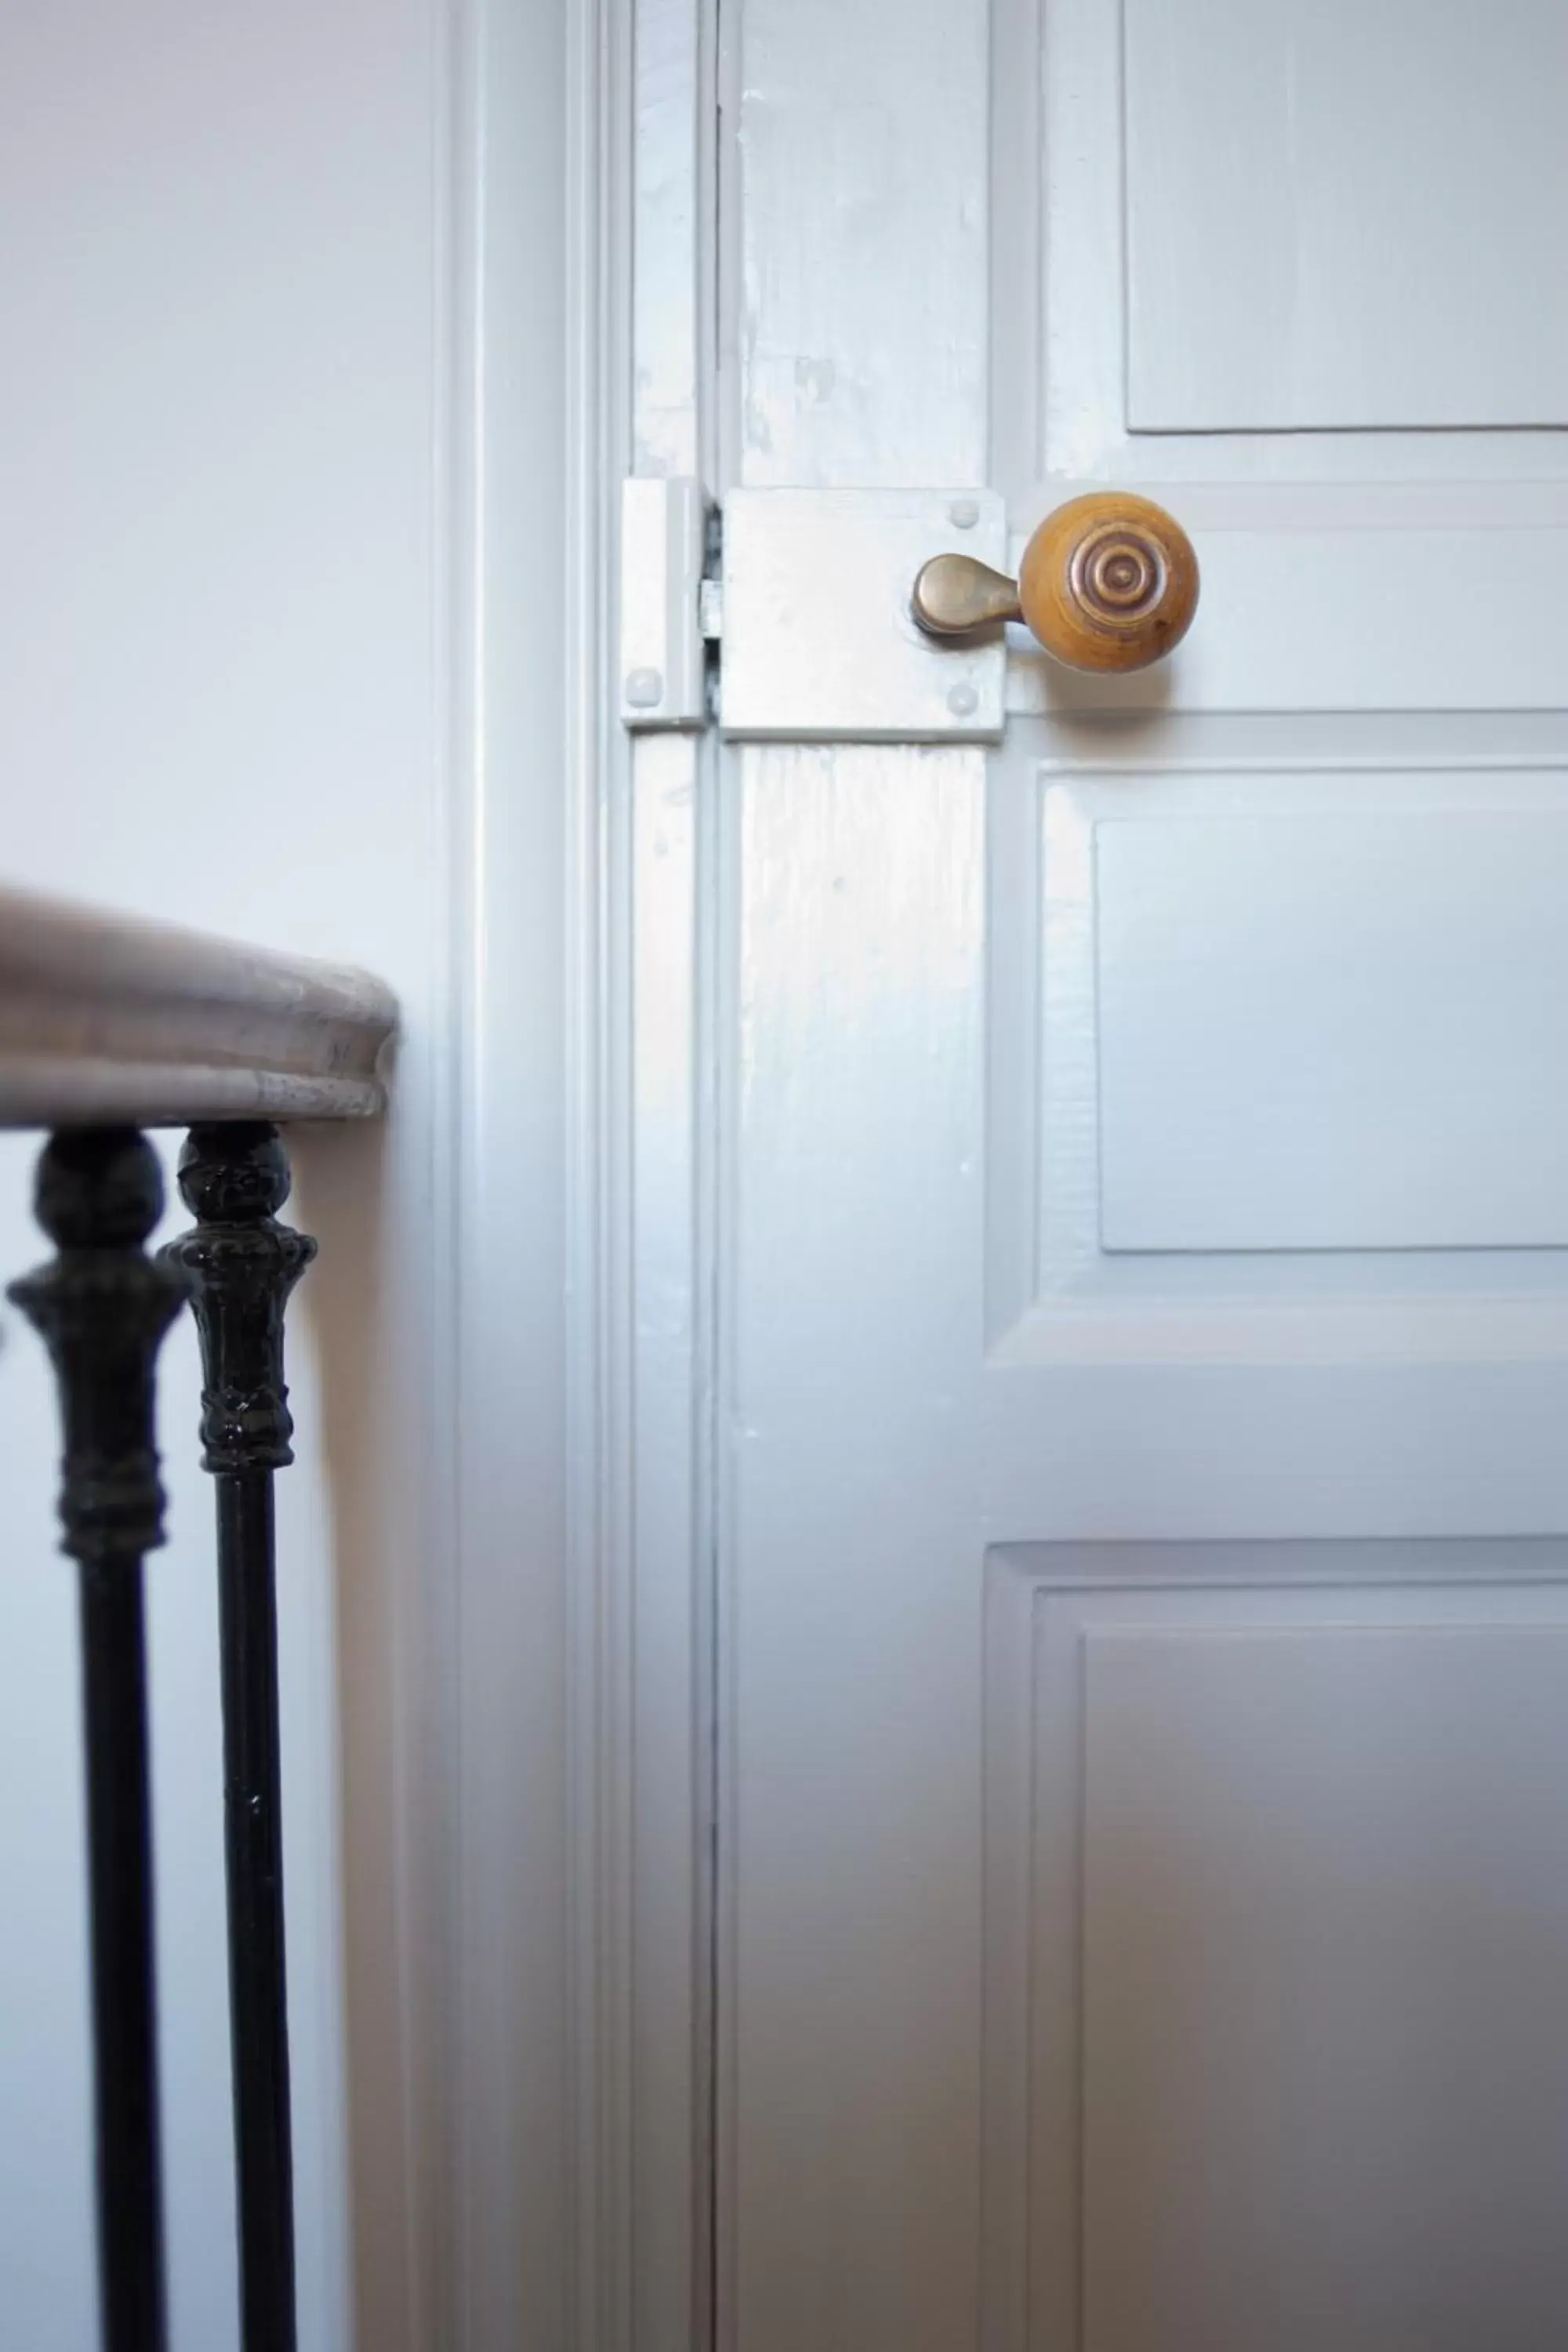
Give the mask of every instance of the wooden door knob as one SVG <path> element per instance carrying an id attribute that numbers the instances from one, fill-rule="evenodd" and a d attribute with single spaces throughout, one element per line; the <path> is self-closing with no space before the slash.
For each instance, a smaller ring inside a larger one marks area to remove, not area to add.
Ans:
<path id="1" fill-rule="evenodd" d="M 1096 672 L 1130 672 L 1148 666 L 1173 651 L 1191 625 L 1199 595 L 1199 571 L 1192 543 L 1176 520 L 1156 503 L 1130 493 L 1106 492 L 1082 496 L 1059 507 L 1040 524 L 1026 545 L 1016 583 L 968 557 L 950 553 L 931 559 L 918 574 L 913 593 L 914 617 L 929 634 L 944 637 L 963 636 L 984 625 L 1021 618 L 1048 653 L 1069 667 Z"/>

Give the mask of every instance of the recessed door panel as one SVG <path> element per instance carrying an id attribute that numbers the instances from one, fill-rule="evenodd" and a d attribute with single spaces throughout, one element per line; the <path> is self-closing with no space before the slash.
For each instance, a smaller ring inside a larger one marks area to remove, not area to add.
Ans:
<path id="1" fill-rule="evenodd" d="M 1568 1735 L 1562 1705 L 1568 1649 L 1562 1544 L 1114 1545 L 1009 1548 L 988 1569 L 985 2342 L 998 2352 L 1465 2352 L 1479 2340 L 1549 2352 L 1568 2315 L 1568 2259 L 1552 2220 L 1568 2157 L 1568 2061 L 1560 2061 L 1568 1965 Z"/>
<path id="2" fill-rule="evenodd" d="M 1417 785 L 1400 814 L 1325 806 L 1318 814 L 1242 814 L 1100 824 L 1094 836 L 1101 1247 L 1114 1251 L 1527 1250 L 1568 1245 L 1568 1122 L 1549 1074 L 1568 1066 L 1568 810 L 1436 807 Z"/>
<path id="3" fill-rule="evenodd" d="M 1563 425 L 1568 420 L 1568 340 L 1561 225 L 1568 214 L 1568 153 L 1561 121 L 1568 75 L 1568 18 L 1552 0 L 1124 0 L 1128 422 L 1134 433 Z"/>

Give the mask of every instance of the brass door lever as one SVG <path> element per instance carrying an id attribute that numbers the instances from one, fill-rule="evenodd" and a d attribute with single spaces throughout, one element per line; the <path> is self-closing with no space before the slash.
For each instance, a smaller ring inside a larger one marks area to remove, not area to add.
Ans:
<path id="1" fill-rule="evenodd" d="M 1147 667 L 1174 649 L 1192 622 L 1199 594 L 1199 571 L 1192 542 L 1174 519 L 1154 502 L 1129 493 L 1091 493 L 1065 503 L 1040 524 L 1026 548 L 1017 583 L 968 556 L 945 552 L 925 562 L 913 583 L 912 610 L 920 627 L 935 637 L 961 637 L 984 627 L 1021 619 L 1055 659 L 1082 671 L 1127 672 Z"/>

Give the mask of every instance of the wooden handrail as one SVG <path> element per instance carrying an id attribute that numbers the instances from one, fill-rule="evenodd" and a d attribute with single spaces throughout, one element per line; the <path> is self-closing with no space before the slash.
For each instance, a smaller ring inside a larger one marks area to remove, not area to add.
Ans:
<path id="1" fill-rule="evenodd" d="M 0 886 L 0 1127 L 29 1128 L 125 1123 L 146 1129 L 217 1119 L 324 1120 L 374 1118 L 385 1107 L 385 1061 L 397 1023 L 396 1001 L 383 982 L 358 969 L 286 955 Z"/>

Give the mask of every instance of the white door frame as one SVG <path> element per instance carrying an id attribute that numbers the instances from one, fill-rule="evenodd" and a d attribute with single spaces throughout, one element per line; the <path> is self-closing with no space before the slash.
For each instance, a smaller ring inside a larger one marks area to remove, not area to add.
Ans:
<path id="1" fill-rule="evenodd" d="M 585 1995 L 578 2102 L 584 2352 L 698 2352 L 710 2336 L 712 1707 L 717 1407 L 715 1004 L 721 960 L 710 884 L 720 856 L 719 750 L 711 732 L 626 736 L 614 719 L 613 593 L 599 600 L 598 793 L 584 842 L 578 1054 L 591 1076 L 580 1133 L 581 1201 L 595 1204 L 574 1269 L 582 1298 L 597 1298 L 593 1330 L 578 1323 L 580 1416 L 574 1508 L 578 1602 L 580 1985 Z M 599 488 L 616 495 L 622 475 L 690 477 L 715 485 L 717 0 L 607 0 L 602 109 Z M 599 545 L 611 586 L 610 517 L 602 515 Z"/>
<path id="2" fill-rule="evenodd" d="M 432 878 L 446 978 L 428 1058 L 433 1111 L 426 1196 L 404 1205 L 395 1240 L 432 1257 L 409 1433 L 421 1501 L 411 1568 L 389 1570 L 387 1660 L 350 1660 L 344 1717 L 370 1798 L 350 1810 L 344 1835 L 374 1849 L 349 1937 L 351 2071 L 374 2088 L 352 2152 L 358 2342 L 389 2352 L 582 2352 L 630 2338 L 633 2218 L 631 1777 L 637 1742 L 629 1572 L 633 1491 L 630 1192 L 636 1160 L 629 1052 L 627 766 L 605 668 L 614 597 L 612 529 L 629 450 L 633 0 L 433 0 L 430 28 L 444 65 L 431 141 L 439 232 L 433 297 L 446 381 L 439 386 L 434 561 L 443 572 L 445 873 Z"/>
<path id="3" fill-rule="evenodd" d="M 450 0 L 449 233 L 450 864 L 451 1101 L 432 1187 L 452 1277 L 428 1590 L 410 1597 L 403 1636 L 400 1989 L 404 2147 L 356 2190 L 361 2278 L 386 2264 L 411 2314 L 402 2343 L 366 2334 L 379 2352 L 692 2351 L 707 2336 L 709 1649 L 705 1564 L 711 1557 L 713 1110 L 706 1045 L 717 956 L 700 910 L 714 844 L 713 745 L 696 734 L 629 742 L 616 721 L 612 655 L 619 481 L 627 472 L 712 474 L 703 385 L 712 376 L 714 0 Z"/>

